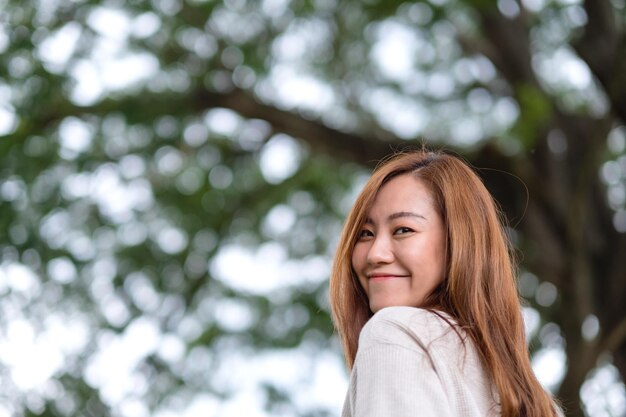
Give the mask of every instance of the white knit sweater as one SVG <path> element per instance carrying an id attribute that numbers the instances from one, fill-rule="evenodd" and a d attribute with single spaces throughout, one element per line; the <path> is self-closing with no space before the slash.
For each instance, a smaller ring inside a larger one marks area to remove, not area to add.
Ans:
<path id="1" fill-rule="evenodd" d="M 389 307 L 381 310 L 368 321 L 360 334 L 358 351 L 352 372 L 342 417 L 500 417 L 496 391 L 485 372 L 473 344 L 460 329 L 455 331 L 448 322 L 435 314 L 422 309 L 407 307 Z"/>

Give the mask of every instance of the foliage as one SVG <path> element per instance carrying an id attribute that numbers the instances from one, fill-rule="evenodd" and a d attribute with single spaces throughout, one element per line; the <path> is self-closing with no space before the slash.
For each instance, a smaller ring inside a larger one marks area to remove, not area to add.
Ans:
<path id="1" fill-rule="evenodd" d="M 592 384 L 607 384 L 623 404 L 626 369 L 625 235 L 626 115 L 624 5 L 621 1 L 472 1 L 198 0 L 106 1 L 0 0 L 0 251 L 0 356 L 3 385 L 0 415 L 92 415 L 251 414 L 233 405 L 242 391 L 272 415 L 337 415 L 336 404 L 313 392 L 320 374 L 340 361 L 326 300 L 328 267 L 341 222 L 365 172 L 390 151 L 427 142 L 462 154 L 477 166 L 511 222 L 513 238 L 523 254 L 520 283 L 537 363 L 547 354 L 565 355 L 568 365 L 563 377 L 548 384 L 563 397 L 570 415 L 583 415 L 578 405 L 580 390 L 588 415 L 603 415 Z M 273 365 L 251 386 L 259 362 Z M 610 371 L 611 378 L 593 379 Z"/>

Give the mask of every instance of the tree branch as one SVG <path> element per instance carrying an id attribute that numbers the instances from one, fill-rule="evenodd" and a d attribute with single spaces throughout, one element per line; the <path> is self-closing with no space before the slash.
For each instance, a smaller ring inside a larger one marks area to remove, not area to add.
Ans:
<path id="1" fill-rule="evenodd" d="M 199 113 L 207 109 L 220 107 L 230 109 L 246 118 L 266 120 L 275 131 L 284 133 L 304 141 L 315 151 L 332 155 L 341 160 L 354 162 L 367 166 L 373 166 L 384 156 L 396 150 L 403 149 L 416 143 L 395 138 L 384 140 L 377 136 L 345 132 L 327 126 L 319 120 L 306 117 L 295 112 L 280 109 L 257 99 L 249 92 L 237 89 L 227 92 L 212 92 L 204 90 L 197 90 L 190 95 L 178 94 L 149 93 L 145 92 L 120 98 L 109 98 L 90 106 L 78 106 L 70 102 L 66 101 L 38 116 L 36 120 L 22 123 L 15 133 L 6 138 L 13 141 L 36 133 L 34 129 L 41 130 L 70 116 L 81 117 L 89 115 L 97 115 L 102 116 L 113 113 L 123 114 L 128 124 L 139 123 L 166 115 L 184 117 Z M 382 128 L 377 130 L 384 133 Z"/>
<path id="2" fill-rule="evenodd" d="M 615 112 L 622 120 L 626 123 L 626 80 L 623 75 L 626 71 L 626 37 L 623 31 L 618 25 L 618 13 L 608 0 L 585 0 L 584 5 L 588 20 L 582 35 L 572 46 L 586 63 L 604 88 Z"/>
<path id="3" fill-rule="evenodd" d="M 531 58 L 530 41 L 528 35 L 528 30 L 521 15 L 513 19 L 506 18 L 494 7 L 478 7 L 483 30 L 493 47 L 483 46 L 481 48 L 512 86 L 529 83 L 537 87 L 539 86 L 531 66 Z"/>
<path id="4" fill-rule="evenodd" d="M 620 40 L 620 36 L 616 24 L 616 17 L 612 6 L 608 0 L 584 0 L 584 8 L 587 15 L 587 22 L 583 34 L 573 46 L 601 80 L 610 77 L 610 72 L 613 67 Z"/>
<path id="5" fill-rule="evenodd" d="M 620 345 L 626 341 L 626 318 L 620 321 L 608 334 L 606 338 L 599 344 L 598 349 L 598 354 L 605 352 L 613 352 L 617 350 L 620 346 Z"/>
<path id="6" fill-rule="evenodd" d="M 221 107 L 230 109 L 247 118 L 262 119 L 269 123 L 275 130 L 303 140 L 315 151 L 335 156 L 342 160 L 354 162 L 367 166 L 373 166 L 383 157 L 396 150 L 403 149 L 415 143 L 395 138 L 384 140 L 379 137 L 362 134 L 349 133 L 326 126 L 322 121 L 315 119 L 309 119 L 300 114 L 278 108 L 260 101 L 244 90 L 236 89 L 227 93 L 219 93 L 203 91 L 198 91 L 193 98 L 198 107 Z"/>

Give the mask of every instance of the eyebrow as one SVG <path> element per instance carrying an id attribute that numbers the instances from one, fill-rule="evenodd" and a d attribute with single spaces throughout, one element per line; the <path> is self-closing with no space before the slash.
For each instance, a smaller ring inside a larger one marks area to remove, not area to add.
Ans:
<path id="1" fill-rule="evenodd" d="M 404 211 L 400 211 L 402 212 L 395 212 L 388 216 L 387 221 L 391 221 L 399 218 L 410 217 L 421 218 L 419 219 L 427 220 L 423 215 L 412 212 Z M 366 224 L 373 224 L 373 221 L 368 217 L 365 221 Z"/>

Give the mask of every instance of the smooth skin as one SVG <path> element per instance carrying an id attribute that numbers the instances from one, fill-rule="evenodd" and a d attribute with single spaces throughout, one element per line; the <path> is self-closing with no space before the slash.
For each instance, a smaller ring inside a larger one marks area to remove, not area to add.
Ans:
<path id="1" fill-rule="evenodd" d="M 365 224 L 360 233 L 352 255 L 352 266 L 369 299 L 370 308 L 374 314 L 382 308 L 392 306 L 422 306 L 425 300 L 442 281 L 445 273 L 445 230 L 443 221 L 436 209 L 431 192 L 422 180 L 409 174 L 404 174 L 392 179 L 380 189 L 368 213 Z"/>

